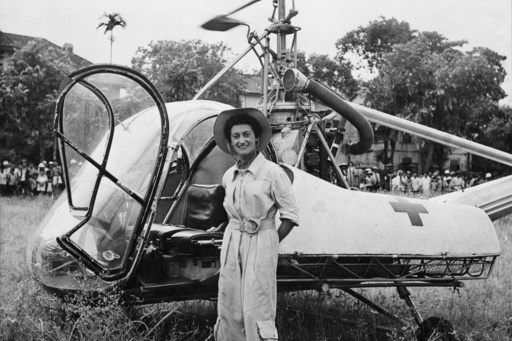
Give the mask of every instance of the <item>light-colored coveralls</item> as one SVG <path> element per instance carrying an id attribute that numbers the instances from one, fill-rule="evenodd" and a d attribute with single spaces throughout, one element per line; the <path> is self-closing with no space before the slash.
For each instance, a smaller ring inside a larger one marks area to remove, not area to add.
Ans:
<path id="1" fill-rule="evenodd" d="M 220 341 L 251 341 L 277 339 L 277 332 L 275 325 L 277 289 L 276 278 L 279 239 L 275 224 L 277 211 L 279 208 L 281 219 L 288 219 L 298 225 L 298 210 L 288 175 L 276 164 L 267 160 L 259 153 L 247 170 L 239 169 L 238 164 L 227 170 L 223 178 L 223 185 L 226 191 L 224 206 L 229 216 L 229 223 L 224 233 L 221 255 L 218 304 L 218 319 L 214 330 L 215 340 Z"/>

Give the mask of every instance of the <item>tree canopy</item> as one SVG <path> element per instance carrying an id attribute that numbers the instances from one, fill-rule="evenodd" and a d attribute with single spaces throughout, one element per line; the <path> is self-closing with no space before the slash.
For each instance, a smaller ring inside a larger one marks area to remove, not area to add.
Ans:
<path id="1" fill-rule="evenodd" d="M 104 27 L 105 29 L 104 34 L 110 31 L 110 38 L 109 36 L 110 44 L 110 61 L 112 64 L 112 52 L 114 39 L 113 32 L 114 28 L 118 26 L 124 28 L 127 26 L 127 22 L 123 18 L 120 13 L 115 12 L 110 14 L 104 13 L 100 19 L 104 19 L 104 21 L 100 23 L 97 27 L 97 29 Z"/>
<path id="2" fill-rule="evenodd" d="M 15 155 L 24 157 L 33 160 L 41 160 L 52 157 L 54 138 L 51 132 L 53 121 L 53 113 L 51 108 L 56 101 L 58 88 L 63 77 L 73 71 L 73 66 L 69 54 L 58 48 L 51 47 L 41 40 L 31 42 L 14 53 L 6 71 L 0 74 L 0 154 L 13 159 Z"/>
<path id="3" fill-rule="evenodd" d="M 400 116 L 431 127 L 465 138 L 475 140 L 483 123 L 491 119 L 498 106 L 497 102 L 506 95 L 501 87 L 505 74 L 501 61 L 505 58 L 486 48 L 477 48 L 464 53 L 458 48 L 463 46 L 463 42 L 452 42 L 436 32 L 424 32 L 406 43 L 394 45 L 392 51 L 383 55 L 379 65 L 378 75 L 368 83 L 367 105 L 391 114 Z M 425 163 L 428 168 L 433 162 L 441 166 L 446 150 L 441 146 L 434 147 L 431 143 L 424 141 L 426 156 Z"/>
<path id="4" fill-rule="evenodd" d="M 190 100 L 200 89 L 207 82 L 223 69 L 230 51 L 223 43 L 210 44 L 204 43 L 200 40 L 184 40 L 182 41 L 165 41 L 151 42 L 148 47 L 141 47 L 137 50 L 136 55 L 132 60 L 132 67 L 146 75 L 156 86 L 166 101 Z M 230 104 L 236 107 L 241 106 L 239 97 L 243 90 L 245 82 L 240 71 L 233 69 L 226 73 L 202 98 Z"/>
<path id="5" fill-rule="evenodd" d="M 337 41 L 335 45 L 338 50 L 336 58 L 341 63 L 345 62 L 352 59 L 356 60 L 355 67 L 359 69 L 364 68 L 371 72 L 377 71 L 381 63 L 383 55 L 391 51 L 394 45 L 410 41 L 417 32 L 410 29 L 409 23 L 403 21 L 401 22 L 394 18 L 388 19 L 382 16 L 371 22 L 366 26 L 361 26 L 356 29 L 349 32 Z"/>

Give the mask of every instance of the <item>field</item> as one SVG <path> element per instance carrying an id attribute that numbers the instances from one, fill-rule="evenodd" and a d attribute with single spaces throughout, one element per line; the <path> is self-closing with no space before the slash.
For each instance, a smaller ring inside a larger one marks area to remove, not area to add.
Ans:
<path id="1" fill-rule="evenodd" d="M 138 308 L 128 312 L 115 304 L 116 297 L 107 298 L 101 308 L 92 308 L 84 304 L 85 297 L 79 297 L 73 302 L 62 302 L 43 291 L 29 275 L 25 262 L 25 251 L 29 237 L 52 203 L 52 198 L 10 198 L 0 197 L 0 340 L 206 340 L 211 333 L 216 318 L 215 303 L 207 301 L 196 301 L 162 304 Z M 375 313 L 341 291 L 333 290 L 327 293 L 307 292 L 280 294 L 277 321 L 281 340 L 415 340 L 416 327 L 405 305 L 398 297 L 396 290 L 389 288 L 357 290 L 400 316 L 403 321 L 395 322 Z M 457 291 L 452 288 L 410 288 L 412 296 L 423 317 L 441 316 L 452 322 L 455 327 L 457 340 L 512 340 L 512 271 L 509 265 L 512 261 L 512 218 L 507 217 L 495 223 L 502 246 L 502 253 L 490 278 L 486 280 L 465 282 L 466 287 Z"/>

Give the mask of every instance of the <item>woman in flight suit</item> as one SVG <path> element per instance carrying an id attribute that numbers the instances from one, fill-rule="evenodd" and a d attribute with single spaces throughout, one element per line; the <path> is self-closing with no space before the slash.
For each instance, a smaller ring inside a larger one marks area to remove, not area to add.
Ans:
<path id="1" fill-rule="evenodd" d="M 277 340 L 277 331 L 275 325 L 277 288 L 276 287 L 276 275 L 279 243 L 298 223 L 298 210 L 288 176 L 278 165 L 268 160 L 260 153 L 270 141 L 271 131 L 268 121 L 259 110 L 251 108 L 226 110 L 219 114 L 214 127 L 214 136 L 217 144 L 223 151 L 232 155 L 237 159 L 236 164 L 226 171 L 222 179 L 226 194 L 224 201 L 224 206 L 228 214 L 229 222 L 224 235 L 221 253 L 221 264 L 218 301 L 218 319 L 213 332 L 217 341 L 238 341 Z M 279 209 L 281 224 L 276 231 L 276 214 Z"/>

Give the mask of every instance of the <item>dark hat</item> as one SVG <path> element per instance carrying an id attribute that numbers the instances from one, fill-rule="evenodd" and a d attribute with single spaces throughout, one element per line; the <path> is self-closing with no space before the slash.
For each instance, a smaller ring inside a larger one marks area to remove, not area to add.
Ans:
<path id="1" fill-rule="evenodd" d="M 266 147 L 270 140 L 271 134 L 271 130 L 269 122 L 262 112 L 254 108 L 242 108 L 238 109 L 233 109 L 222 111 L 217 118 L 214 125 L 214 137 L 216 142 L 220 149 L 229 154 L 233 154 L 232 153 L 229 147 L 229 142 L 224 134 L 224 128 L 229 118 L 230 118 L 236 115 L 245 114 L 255 119 L 261 128 L 261 134 L 255 149 L 258 151 L 262 151 Z"/>

